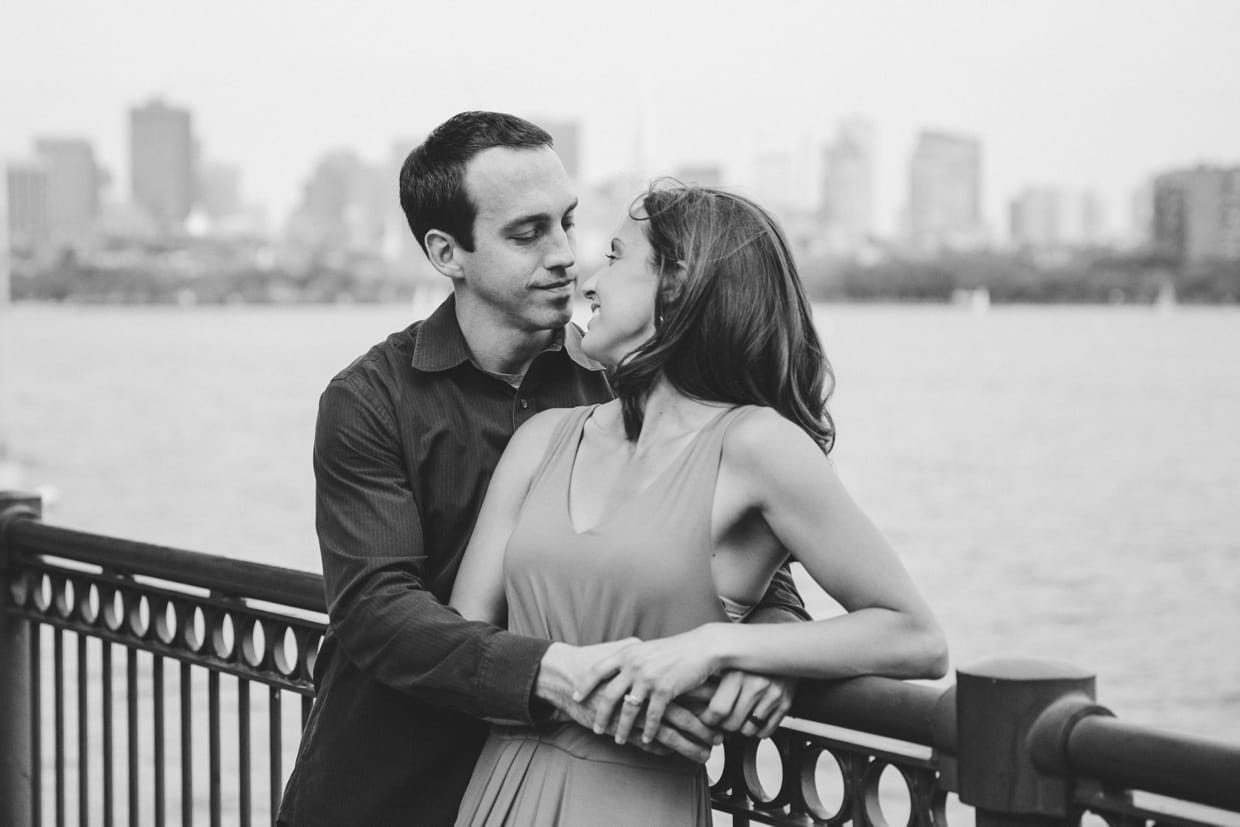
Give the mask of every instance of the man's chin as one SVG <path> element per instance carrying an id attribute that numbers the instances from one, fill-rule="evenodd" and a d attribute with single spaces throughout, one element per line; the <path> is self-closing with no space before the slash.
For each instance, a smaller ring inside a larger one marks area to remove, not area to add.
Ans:
<path id="1" fill-rule="evenodd" d="M 553 304 L 548 306 L 539 314 L 538 325 L 539 329 L 551 330 L 563 328 L 571 321 L 573 313 L 571 302 L 565 301 L 562 307 Z"/>

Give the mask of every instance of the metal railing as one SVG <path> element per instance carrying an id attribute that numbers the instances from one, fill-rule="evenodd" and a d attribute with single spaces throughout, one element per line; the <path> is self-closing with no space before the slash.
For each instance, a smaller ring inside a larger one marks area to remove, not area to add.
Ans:
<path id="1" fill-rule="evenodd" d="M 85 824 L 250 824 L 271 822 L 312 700 L 311 672 L 325 624 L 322 583 L 317 575 L 74 531 L 42 523 L 38 498 L 0 493 L 0 825 Z M 1076 824 L 1089 811 L 1112 825 L 1240 823 L 1240 746 L 1124 723 L 1094 701 L 1094 676 L 1068 665 L 1032 661 L 994 661 L 957 673 L 957 684 L 947 689 L 878 678 L 802 684 L 791 720 L 767 741 L 732 738 L 712 766 L 713 807 L 737 824 L 888 824 L 894 810 L 906 809 L 908 825 L 943 825 L 954 808 L 969 809 L 977 825 Z M 1170 797 L 1146 801 L 1133 793 Z"/>

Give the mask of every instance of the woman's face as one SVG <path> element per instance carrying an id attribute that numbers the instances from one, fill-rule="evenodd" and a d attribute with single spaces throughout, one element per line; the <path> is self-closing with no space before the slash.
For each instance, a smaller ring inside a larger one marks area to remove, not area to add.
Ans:
<path id="1" fill-rule="evenodd" d="M 583 294 L 590 303 L 593 313 L 581 344 L 586 355 L 610 369 L 614 368 L 626 356 L 651 337 L 654 332 L 654 309 L 659 277 L 651 266 L 652 250 L 640 223 L 627 216 L 611 240 L 607 262 L 583 284 Z"/>

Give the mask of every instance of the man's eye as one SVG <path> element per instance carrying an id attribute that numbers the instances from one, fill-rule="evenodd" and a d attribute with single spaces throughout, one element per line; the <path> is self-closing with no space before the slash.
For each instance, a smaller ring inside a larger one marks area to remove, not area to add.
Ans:
<path id="1" fill-rule="evenodd" d="M 535 230 L 527 233 L 511 236 L 512 240 L 523 243 L 528 243 L 537 239 L 539 234 Z"/>

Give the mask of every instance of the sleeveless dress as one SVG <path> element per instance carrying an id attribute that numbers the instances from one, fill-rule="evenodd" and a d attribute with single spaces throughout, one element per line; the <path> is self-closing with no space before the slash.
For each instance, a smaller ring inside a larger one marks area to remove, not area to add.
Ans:
<path id="1" fill-rule="evenodd" d="M 703 624 L 730 619 L 715 588 L 712 572 L 711 512 L 724 434 L 741 408 L 728 409 L 703 427 L 677 459 L 637 496 L 610 504 L 599 524 L 579 532 L 572 526 L 568 508 L 570 479 L 585 424 L 596 406 L 573 409 L 559 426 L 535 475 L 505 553 L 504 572 L 510 631 L 582 646 L 633 636 L 647 640 L 684 632 Z M 704 767 L 679 756 L 655 756 L 569 722 L 531 727 L 493 726 L 464 797 L 456 825 L 710 825 L 709 787 Z"/>

